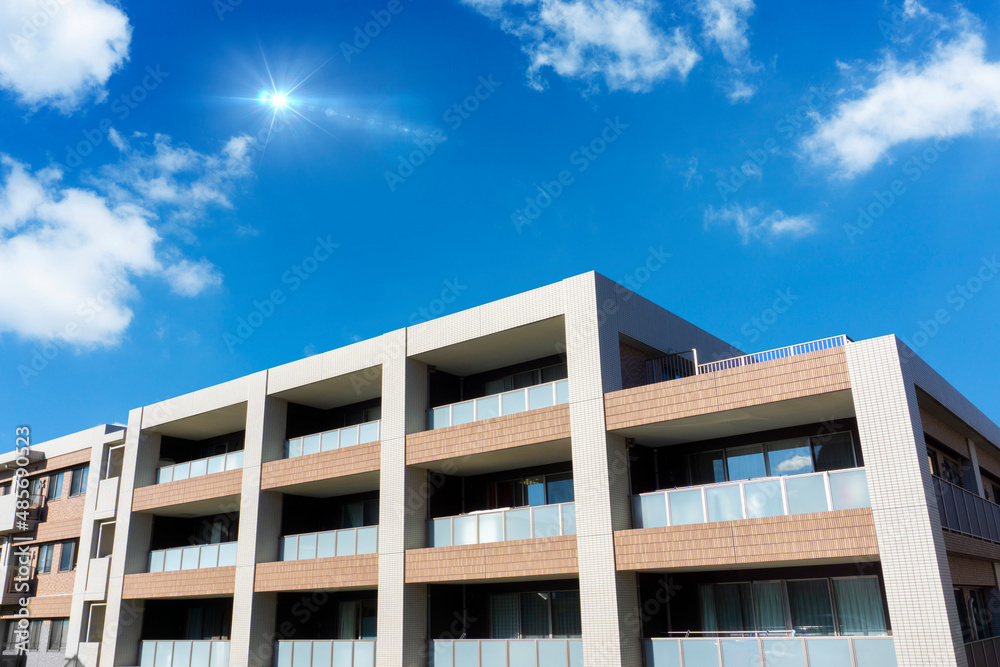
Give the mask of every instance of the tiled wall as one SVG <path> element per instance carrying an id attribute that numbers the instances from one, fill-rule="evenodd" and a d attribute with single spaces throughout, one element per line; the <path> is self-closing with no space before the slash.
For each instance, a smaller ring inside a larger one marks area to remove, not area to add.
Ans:
<path id="1" fill-rule="evenodd" d="M 406 582 L 411 583 L 480 581 L 519 577 L 554 577 L 576 576 L 578 571 L 576 536 L 565 536 L 483 544 L 410 550 L 406 554 Z"/>

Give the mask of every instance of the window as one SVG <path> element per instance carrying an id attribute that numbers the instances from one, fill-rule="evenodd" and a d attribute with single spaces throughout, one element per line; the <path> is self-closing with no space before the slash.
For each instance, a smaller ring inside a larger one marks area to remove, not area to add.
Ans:
<path id="1" fill-rule="evenodd" d="M 537 592 L 494 595 L 490 597 L 490 617 L 491 639 L 524 639 L 577 638 L 582 636 L 579 595 L 578 591 L 541 591 Z"/>
<path id="2" fill-rule="evenodd" d="M 50 632 L 48 644 L 48 650 L 53 651 L 64 651 L 66 647 L 66 635 L 68 628 L 68 619 L 56 619 L 51 621 Z"/>
<path id="3" fill-rule="evenodd" d="M 996 604 L 996 589 L 976 588 L 955 588 L 954 592 L 964 641 L 968 643 L 1000 635 L 1000 615 L 991 612 L 991 606 Z"/>
<path id="4" fill-rule="evenodd" d="M 840 432 L 813 437 L 805 437 L 734 447 L 691 454 L 689 458 L 690 485 L 703 485 L 776 476 L 795 475 L 852 468 L 857 466 L 852 432 Z"/>
<path id="5" fill-rule="evenodd" d="M 512 507 L 534 506 L 570 502 L 574 502 L 574 491 L 572 473 L 557 473 L 525 477 L 490 483 L 488 491 L 489 509 L 498 509 Z"/>
<path id="6" fill-rule="evenodd" d="M 61 551 L 59 563 L 59 572 L 71 571 L 75 568 L 76 560 L 75 561 L 76 541 L 66 541 L 61 543 Z"/>
<path id="7" fill-rule="evenodd" d="M 961 462 L 953 456 L 945 454 L 942 450 L 945 447 L 932 437 L 925 433 L 924 435 L 930 461 L 931 470 L 932 474 L 936 475 L 949 482 L 958 486 L 963 486 L 961 471 Z"/>
<path id="8" fill-rule="evenodd" d="M 62 493 L 62 488 L 64 473 L 61 472 L 49 477 L 49 482 L 47 498 L 49 500 L 56 500 L 60 498 Z"/>
<path id="9" fill-rule="evenodd" d="M 343 506 L 342 515 L 342 528 L 356 528 L 377 525 L 378 521 L 379 507 L 377 498 L 372 500 L 360 501 L 348 503 Z"/>
<path id="10" fill-rule="evenodd" d="M 541 368 L 507 375 L 486 381 L 484 395 L 487 396 L 504 392 L 557 381 L 568 378 L 567 363 L 562 363 Z"/>
<path id="11" fill-rule="evenodd" d="M 338 639 L 345 640 L 372 639 L 376 638 L 377 614 L 377 603 L 375 599 L 363 600 L 341 601 L 339 607 L 339 618 Z"/>
<path id="12" fill-rule="evenodd" d="M 31 500 L 34 504 L 42 497 L 45 487 L 45 478 L 39 477 L 31 479 L 30 490 Z"/>
<path id="13" fill-rule="evenodd" d="M 109 448 L 107 456 L 107 462 L 104 479 L 119 478 L 123 469 L 124 457 L 124 445 L 119 445 Z"/>
<path id="14" fill-rule="evenodd" d="M 70 497 L 78 496 L 86 492 L 89 470 L 89 466 L 83 466 L 72 471 L 72 476 L 70 488 Z"/>
<path id="15" fill-rule="evenodd" d="M 7 482 L 9 483 L 0 484 L 0 496 L 4 496 L 10 493 L 11 483 Z"/>
<path id="16" fill-rule="evenodd" d="M 3 648 L 4 651 L 13 650 L 17 641 L 15 634 L 17 628 L 18 622 L 17 620 L 9 620 L 6 625 L 6 633 Z"/>
<path id="17" fill-rule="evenodd" d="M 49 573 L 51 570 L 54 546 L 53 544 L 44 544 L 39 547 L 38 556 L 37 569 L 39 573 Z"/>
<path id="18" fill-rule="evenodd" d="M 28 650 L 38 650 L 40 642 L 40 638 L 42 625 L 42 620 L 29 620 L 28 637 Z"/>

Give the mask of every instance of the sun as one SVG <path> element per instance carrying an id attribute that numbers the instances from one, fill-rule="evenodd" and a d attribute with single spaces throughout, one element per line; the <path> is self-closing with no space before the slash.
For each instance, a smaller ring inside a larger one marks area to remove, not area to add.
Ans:
<path id="1" fill-rule="evenodd" d="M 291 103 L 291 102 L 286 93 L 276 91 L 274 92 L 262 91 L 258 97 L 259 101 L 265 104 L 269 104 L 276 110 L 282 110 L 288 107 Z"/>

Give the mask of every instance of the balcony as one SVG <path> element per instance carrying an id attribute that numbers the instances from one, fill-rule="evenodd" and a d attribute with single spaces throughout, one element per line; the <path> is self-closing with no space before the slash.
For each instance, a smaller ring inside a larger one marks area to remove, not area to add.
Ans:
<path id="1" fill-rule="evenodd" d="M 44 502 L 44 496 L 36 494 L 20 498 L 15 489 L 0 497 L 0 533 L 22 532 L 32 530 L 36 527 L 40 509 Z M 28 500 L 28 508 L 18 509 L 18 500 Z"/>
<path id="2" fill-rule="evenodd" d="M 995 504 L 961 487 L 946 481 L 933 474 L 932 479 L 937 500 L 942 528 L 948 531 L 1000 544 L 1000 505 Z"/>
<path id="3" fill-rule="evenodd" d="M 287 536 L 282 539 L 280 561 L 289 561 L 370 554 L 377 553 L 378 533 L 378 526 L 360 527 Z"/>
<path id="4" fill-rule="evenodd" d="M 285 458 L 293 458 L 306 455 L 334 450 L 377 441 L 380 439 L 380 419 L 361 424 L 323 432 L 287 440 L 285 444 Z"/>
<path id="5" fill-rule="evenodd" d="M 527 639 L 511 640 L 471 639 L 469 640 L 433 640 L 431 667 L 583 667 L 582 639 Z"/>
<path id="6" fill-rule="evenodd" d="M 871 507 L 864 467 L 845 470 L 723 483 L 642 494 L 633 497 L 635 524 L 636 529 L 709 523 Z"/>
<path id="7" fill-rule="evenodd" d="M 275 662 L 276 667 L 375 667 L 375 639 L 371 640 L 312 640 L 278 641 Z"/>
<path id="8" fill-rule="evenodd" d="M 140 667 L 228 667 L 230 644 L 229 640 L 221 640 L 187 641 L 183 640 L 173 641 L 142 641 L 140 649 Z"/>
<path id="9" fill-rule="evenodd" d="M 653 639 L 645 641 L 646 667 L 718 667 L 744 667 L 748 665 L 767 667 L 828 667 L 896 667 L 894 639 L 886 637 L 792 637 L 781 638 L 764 637 Z"/>
<path id="10" fill-rule="evenodd" d="M 967 660 L 969 667 L 995 667 L 1000 664 L 1000 637 L 994 637 L 985 639 L 964 644 Z"/>
<path id="11" fill-rule="evenodd" d="M 228 543 L 181 547 L 150 552 L 148 572 L 153 573 L 232 566 L 236 566 L 237 542 Z"/>
<path id="12" fill-rule="evenodd" d="M 232 452 L 162 467 L 157 469 L 157 477 L 156 484 L 159 484 L 189 479 L 226 471 L 241 469 L 243 466 L 244 450 L 239 450 Z"/>
<path id="13" fill-rule="evenodd" d="M 433 430 L 494 418 L 567 403 L 569 402 L 568 380 L 565 379 L 492 395 L 434 408 L 429 411 L 429 428 Z"/>
<path id="14" fill-rule="evenodd" d="M 432 519 L 430 529 L 430 547 L 439 547 L 481 544 L 576 534 L 575 503 L 566 503 L 502 510 L 483 511 L 458 516 Z"/>

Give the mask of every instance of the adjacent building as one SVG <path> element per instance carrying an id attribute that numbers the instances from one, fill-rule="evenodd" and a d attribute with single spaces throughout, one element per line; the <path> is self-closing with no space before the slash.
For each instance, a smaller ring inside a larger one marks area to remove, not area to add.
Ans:
<path id="1" fill-rule="evenodd" d="M 2 664 L 173 667 L 855 667 L 1000 665 L 1000 429 L 894 336 L 859 341 L 825 330 L 818 341 L 748 355 L 598 274 L 591 273 L 131 411 L 126 426 L 103 426 L 32 447 L 28 457 L 0 457 L 4 643 Z M 26 636 L 27 654 L 12 650 Z"/>

